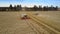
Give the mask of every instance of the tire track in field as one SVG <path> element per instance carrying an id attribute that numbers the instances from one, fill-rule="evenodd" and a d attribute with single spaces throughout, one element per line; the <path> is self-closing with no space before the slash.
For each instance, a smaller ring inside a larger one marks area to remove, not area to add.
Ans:
<path id="1" fill-rule="evenodd" d="M 34 16 L 30 15 L 32 14 L 27 13 L 30 18 L 32 18 L 32 20 L 36 22 L 36 24 L 40 25 L 38 26 L 43 26 L 43 29 L 47 30 L 50 34 L 59 34 L 60 32 L 57 31 L 49 26 L 43 23 L 45 22 L 38 19 Z M 41 23 L 40 24 L 40 22 L 41 22 Z"/>
<path id="2" fill-rule="evenodd" d="M 16 29 L 14 34 L 33 34 L 31 33 L 35 34 L 36 32 L 30 27 L 29 26 L 26 21 L 27 20 L 21 20 L 22 24 L 19 25 L 21 26 Z"/>
<path id="3" fill-rule="evenodd" d="M 31 22 L 29 20 L 25 20 L 25 23 L 26 21 L 27 25 L 30 25 L 28 26 L 32 28 L 31 29 L 35 31 L 35 34 L 40 34 L 38 33 L 40 32 L 36 31 L 36 27 L 35 29 L 32 23 L 31 25 Z"/>
<path id="4" fill-rule="evenodd" d="M 37 25 L 36 22 L 30 19 L 31 20 L 26 20 L 27 22 L 32 28 L 34 30 L 38 33 L 36 34 L 49 34 L 46 30 L 42 29 L 42 27 Z"/>

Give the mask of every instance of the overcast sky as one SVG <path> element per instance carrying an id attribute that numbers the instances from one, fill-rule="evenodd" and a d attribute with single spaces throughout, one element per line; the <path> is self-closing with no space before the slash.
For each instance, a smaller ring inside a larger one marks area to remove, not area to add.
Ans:
<path id="1" fill-rule="evenodd" d="M 9 6 L 10 4 L 14 5 L 21 4 L 23 6 L 29 6 L 38 5 L 47 6 L 48 5 L 49 6 L 54 5 L 55 6 L 59 6 L 60 8 L 60 0 L 0 0 L 0 6 Z"/>

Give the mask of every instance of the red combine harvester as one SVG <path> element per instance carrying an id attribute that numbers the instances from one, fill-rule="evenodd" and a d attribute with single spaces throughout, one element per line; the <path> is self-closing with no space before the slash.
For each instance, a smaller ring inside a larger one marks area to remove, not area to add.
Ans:
<path id="1" fill-rule="evenodd" d="M 21 19 L 30 19 L 30 16 L 29 18 L 27 14 L 22 14 L 21 17 Z"/>

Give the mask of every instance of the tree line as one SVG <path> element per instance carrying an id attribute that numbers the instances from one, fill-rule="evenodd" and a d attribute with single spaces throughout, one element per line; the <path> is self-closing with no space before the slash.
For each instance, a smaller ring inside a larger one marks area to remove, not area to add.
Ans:
<path id="1" fill-rule="evenodd" d="M 28 8 L 30 7 L 25 7 L 26 10 L 31 11 L 31 10 L 36 11 L 57 11 L 58 10 L 58 6 L 54 7 L 52 4 L 49 8 L 48 6 L 43 6 L 43 7 L 39 5 L 39 6 L 38 8 L 35 4 L 34 7 L 30 8 L 32 7 Z"/>
<path id="2" fill-rule="evenodd" d="M 57 11 L 58 10 L 58 6 L 54 7 L 52 4 L 50 7 L 46 6 L 43 6 L 43 7 L 39 5 L 39 7 L 35 5 L 32 7 L 23 7 L 20 5 L 14 5 L 14 8 L 12 5 L 11 3 L 9 7 L 0 7 L 0 11 L 23 11 L 21 10 L 30 11 Z"/>

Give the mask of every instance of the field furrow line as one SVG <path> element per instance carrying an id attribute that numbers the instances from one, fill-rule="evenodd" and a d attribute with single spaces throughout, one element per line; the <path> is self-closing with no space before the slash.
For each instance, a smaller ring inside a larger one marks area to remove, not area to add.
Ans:
<path id="1" fill-rule="evenodd" d="M 43 26 L 44 30 L 45 29 L 52 34 L 60 34 L 60 32 L 58 31 L 57 31 L 49 26 L 43 23 L 45 22 L 36 18 L 38 17 L 36 17 L 31 14 L 27 13 L 30 18 L 36 22 L 36 24 Z"/>

